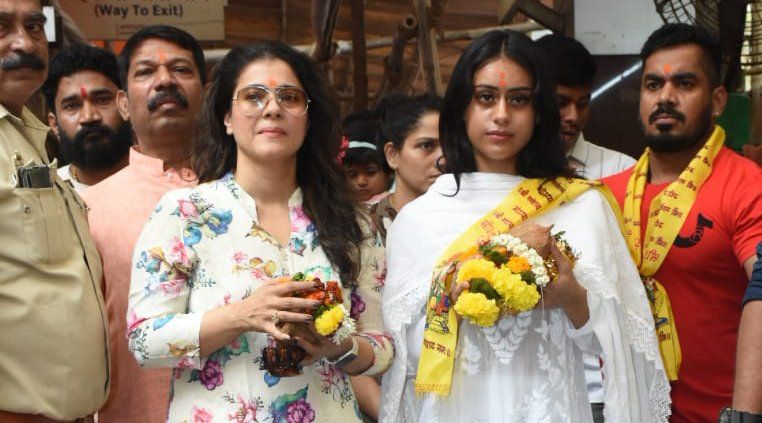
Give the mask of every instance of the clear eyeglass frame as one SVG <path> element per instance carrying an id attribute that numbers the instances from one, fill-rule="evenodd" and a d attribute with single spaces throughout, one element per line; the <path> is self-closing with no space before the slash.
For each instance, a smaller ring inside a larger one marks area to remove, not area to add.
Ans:
<path id="1" fill-rule="evenodd" d="M 257 116 L 263 112 L 269 102 L 274 99 L 280 108 L 292 116 L 303 116 L 307 114 L 311 101 L 305 90 L 298 87 L 292 86 L 279 86 L 272 89 L 263 85 L 252 85 L 240 89 L 233 95 L 232 102 L 239 106 L 246 116 Z M 288 94 L 294 94 L 297 93 L 304 98 L 304 105 L 290 105 L 287 100 Z M 247 93 L 253 91 L 261 95 L 264 98 L 260 100 L 246 100 Z"/>

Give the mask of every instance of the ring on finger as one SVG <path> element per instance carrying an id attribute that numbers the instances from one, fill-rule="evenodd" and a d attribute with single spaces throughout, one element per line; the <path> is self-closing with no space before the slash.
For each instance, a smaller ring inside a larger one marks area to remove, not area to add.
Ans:
<path id="1" fill-rule="evenodd" d="M 271 317 L 273 323 L 276 324 L 278 324 L 280 320 L 279 315 L 279 310 L 274 310 Z"/>

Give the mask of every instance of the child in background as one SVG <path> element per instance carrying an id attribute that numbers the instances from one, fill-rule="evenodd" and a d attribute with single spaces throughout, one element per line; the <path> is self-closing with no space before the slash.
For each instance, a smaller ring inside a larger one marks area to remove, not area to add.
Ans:
<path id="1" fill-rule="evenodd" d="M 386 163 L 383 154 L 375 144 L 376 133 L 378 129 L 378 120 L 374 112 L 369 110 L 365 110 L 352 113 L 345 118 L 343 124 L 345 137 L 348 141 L 348 147 L 343 162 L 347 177 L 356 199 L 361 202 L 368 202 L 384 195 L 389 187 L 393 172 Z"/>

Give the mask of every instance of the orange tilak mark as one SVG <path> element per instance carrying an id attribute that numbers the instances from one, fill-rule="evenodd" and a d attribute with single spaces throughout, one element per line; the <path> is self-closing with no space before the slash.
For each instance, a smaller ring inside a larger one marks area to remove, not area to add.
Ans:
<path id="1" fill-rule="evenodd" d="M 664 73 L 668 75 L 672 73 L 672 68 L 670 64 L 665 64 L 663 67 L 663 69 Z"/>
<path id="2" fill-rule="evenodd" d="M 164 64 L 166 61 L 166 54 L 163 52 L 159 52 L 158 55 L 158 60 L 160 64 Z"/>
<path id="3" fill-rule="evenodd" d="M 500 81 L 499 79 L 499 84 L 500 88 L 505 88 L 507 85 L 505 78 L 506 76 L 504 72 L 501 72 L 499 75 Z"/>
<path id="4" fill-rule="evenodd" d="M 84 86 L 80 86 L 80 94 L 82 98 L 83 99 L 87 99 L 88 95 L 88 92 L 86 87 Z"/>
<path id="5" fill-rule="evenodd" d="M 272 79 L 268 79 L 268 86 L 271 87 L 275 87 L 277 86 L 277 82 L 274 79 L 270 78 Z"/>

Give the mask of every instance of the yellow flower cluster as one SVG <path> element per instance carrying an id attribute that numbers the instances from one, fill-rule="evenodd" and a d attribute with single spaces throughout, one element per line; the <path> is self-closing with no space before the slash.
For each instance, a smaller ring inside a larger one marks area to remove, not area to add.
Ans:
<path id="1" fill-rule="evenodd" d="M 464 262 L 461 266 L 456 279 L 458 283 L 471 281 L 471 279 L 482 278 L 488 281 L 492 279 L 494 272 L 497 270 L 493 262 L 483 258 L 471 259 Z"/>
<path id="2" fill-rule="evenodd" d="M 525 257 L 512 256 L 507 263 L 498 268 L 492 261 L 482 258 L 476 258 L 464 261 L 458 272 L 456 282 L 467 282 L 479 278 L 486 280 L 499 296 L 499 300 L 490 299 L 482 292 L 464 292 L 458 299 L 454 307 L 455 311 L 460 315 L 481 326 L 492 326 L 499 316 L 500 309 L 510 313 L 516 313 L 530 310 L 538 303 L 540 296 L 536 286 L 523 281 L 520 272 L 531 270 L 531 266 Z"/>
<path id="3" fill-rule="evenodd" d="M 516 255 L 512 255 L 507 264 L 508 270 L 509 268 L 511 272 L 518 273 L 531 270 L 531 266 L 527 259 L 523 257 Z"/>
<path id="4" fill-rule="evenodd" d="M 335 332 L 341 324 L 344 318 L 344 312 L 342 307 L 336 306 L 327 310 L 315 319 L 315 328 L 318 333 L 323 336 L 329 336 Z"/>
<path id="5" fill-rule="evenodd" d="M 532 309 L 539 301 L 540 295 L 535 285 L 525 283 L 518 274 L 513 273 L 508 269 L 504 267 L 495 272 L 494 279 L 494 287 L 501 296 L 503 300 L 503 305 L 511 312 L 522 312 Z"/>
<path id="6" fill-rule="evenodd" d="M 454 308 L 456 312 L 479 326 L 488 327 L 494 325 L 500 313 L 500 309 L 494 300 L 487 299 L 485 295 L 481 293 L 464 292 L 459 296 Z"/>

